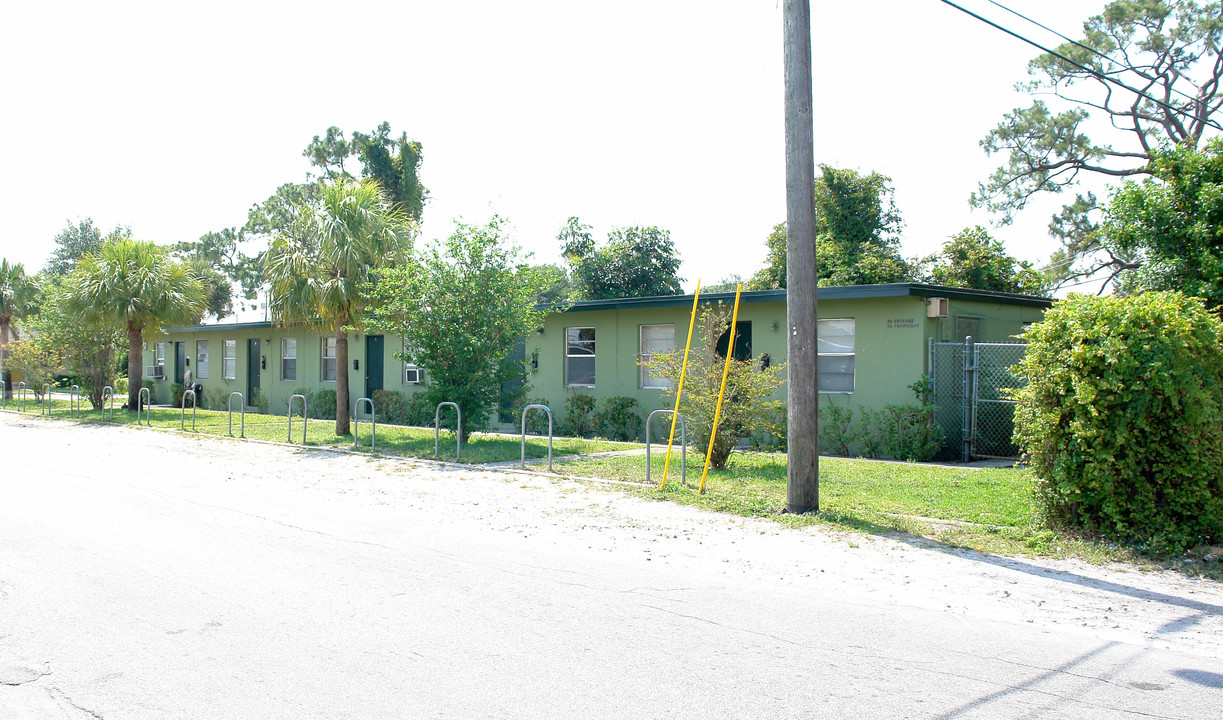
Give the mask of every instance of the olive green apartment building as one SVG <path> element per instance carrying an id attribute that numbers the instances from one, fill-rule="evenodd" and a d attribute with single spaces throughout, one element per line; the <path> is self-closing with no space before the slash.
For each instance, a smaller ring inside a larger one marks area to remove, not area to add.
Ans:
<path id="1" fill-rule="evenodd" d="M 819 384 L 821 404 L 873 407 L 914 401 L 910 386 L 927 372 L 929 342 L 958 342 L 969 336 L 981 342 L 1014 342 L 1026 325 L 1039 321 L 1051 299 L 910 283 L 892 284 L 820 288 L 818 304 L 819 373 L 809 381 Z M 172 382 L 202 384 L 209 397 L 227 397 L 236 390 L 249 402 L 255 389 L 269 398 L 274 411 L 283 411 L 290 396 L 300 389 L 333 388 L 338 372 L 349 372 L 352 403 L 381 389 L 414 394 L 428 382 L 427 373 L 394 357 L 404 347 L 400 338 L 375 334 L 354 334 L 349 337 L 349 367 L 337 368 L 334 337 L 301 327 L 279 327 L 268 321 L 169 328 L 145 345 L 146 377 L 154 377 L 155 402 L 170 402 Z M 597 397 L 628 396 L 639 400 L 643 415 L 661 407 L 667 380 L 652 376 L 638 363 L 643 357 L 684 347 L 693 297 L 684 295 L 577 302 L 549 314 L 542 327 L 526 339 L 526 361 L 531 372 L 529 397 L 543 399 L 559 414 L 569 394 L 589 394 Z M 785 290 L 742 292 L 734 354 L 767 363 L 785 362 L 787 347 Z M 703 293 L 699 303 L 734 303 L 734 293 Z"/>

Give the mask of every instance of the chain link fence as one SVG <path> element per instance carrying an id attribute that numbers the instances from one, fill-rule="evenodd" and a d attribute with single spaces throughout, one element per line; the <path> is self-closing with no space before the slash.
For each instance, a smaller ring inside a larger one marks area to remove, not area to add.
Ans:
<path id="1" fill-rule="evenodd" d="M 933 342 L 930 347 L 930 363 L 932 384 L 930 401 L 935 406 L 934 423 L 943 430 L 944 445 L 936 460 L 960 460 L 963 453 L 965 389 L 965 344 Z"/>
<path id="2" fill-rule="evenodd" d="M 1024 386 L 1024 380 L 1012 371 L 1024 356 L 1026 345 L 1021 343 L 973 343 L 970 337 L 963 343 L 931 342 L 929 363 L 932 384 L 931 401 L 936 407 L 934 422 L 942 428 L 945 440 L 938 460 L 967 460 L 979 457 L 1010 458 L 1019 456 L 1019 449 L 1012 441 L 1014 406 L 1009 391 Z"/>
<path id="3" fill-rule="evenodd" d="M 1013 441 L 1013 420 L 1015 401 L 1011 400 L 1010 391 L 1021 387 L 1026 383 L 1012 370 L 1024 357 L 1026 345 L 1014 343 L 979 343 L 974 345 L 972 426 L 973 432 L 971 452 L 973 456 L 1009 458 L 1018 456 L 1020 451 Z"/>

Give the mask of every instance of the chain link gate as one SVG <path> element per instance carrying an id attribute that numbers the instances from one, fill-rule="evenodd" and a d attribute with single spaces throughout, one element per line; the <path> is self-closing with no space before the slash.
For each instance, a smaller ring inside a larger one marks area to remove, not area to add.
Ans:
<path id="1" fill-rule="evenodd" d="M 973 457 L 1010 458 L 1019 456 L 1019 448 L 1012 442 L 1015 401 L 1011 400 L 1008 391 L 1022 387 L 1026 382 L 1012 370 L 1023 358 L 1027 345 L 1016 343 L 978 343 L 974 345 L 972 409 L 972 434 L 970 452 Z"/>
<path id="2" fill-rule="evenodd" d="M 929 361 L 931 384 L 930 402 L 935 406 L 933 422 L 943 430 L 944 445 L 936 457 L 939 461 L 961 459 L 965 425 L 963 409 L 965 405 L 965 345 L 961 343 L 934 342 L 930 343 L 930 357 Z"/>
<path id="3" fill-rule="evenodd" d="M 1012 441 L 1014 404 L 1005 390 L 1023 387 L 1025 381 L 1011 370 L 1024 356 L 1026 345 L 1022 343 L 974 343 L 970 336 L 963 343 L 929 342 L 929 365 L 931 373 L 931 401 L 935 406 L 934 422 L 944 431 L 945 444 L 937 459 L 946 460 L 959 459 L 965 462 L 977 457 L 1005 458 L 1018 457 L 1019 450 Z"/>

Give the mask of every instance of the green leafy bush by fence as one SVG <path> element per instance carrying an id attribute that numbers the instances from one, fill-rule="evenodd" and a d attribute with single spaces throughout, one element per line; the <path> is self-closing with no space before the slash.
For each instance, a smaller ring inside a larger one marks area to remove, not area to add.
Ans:
<path id="1" fill-rule="evenodd" d="M 1039 479 L 1037 498 L 1050 523 L 1076 525 L 1108 537 L 1147 544 L 1160 551 L 1178 551 L 1201 542 L 1223 540 L 1223 327 L 1197 300 L 1176 293 L 1149 293 L 1129 298 L 1073 296 L 1056 304 L 1025 336 L 1030 344 L 1019 368 L 1029 384 L 1016 392 L 1015 437 Z"/>
<path id="2" fill-rule="evenodd" d="M 854 422 L 854 409 L 845 406 L 827 405 L 820 407 L 820 449 L 823 454 L 845 456 L 854 455 L 872 458 L 886 456 L 897 460 L 927 462 L 934 458 L 942 445 L 943 436 L 940 428 L 932 423 L 934 406 L 921 406 L 913 404 L 890 404 L 876 410 L 866 407 L 858 408 L 858 420 Z"/>

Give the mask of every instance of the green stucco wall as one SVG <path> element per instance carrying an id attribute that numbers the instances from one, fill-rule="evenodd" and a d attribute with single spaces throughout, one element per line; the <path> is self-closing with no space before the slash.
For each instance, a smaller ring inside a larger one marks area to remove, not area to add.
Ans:
<path id="1" fill-rule="evenodd" d="M 928 371 L 928 343 L 931 338 L 954 340 L 957 317 L 979 318 L 982 335 L 973 339 L 983 342 L 1013 342 L 1025 322 L 1037 322 L 1044 312 L 1037 308 L 951 300 L 947 318 L 927 318 L 927 303 L 924 297 L 909 296 L 863 299 L 829 300 L 819 302 L 819 318 L 855 320 L 855 385 L 853 393 L 820 393 L 821 404 L 877 407 L 891 403 L 914 402 L 914 394 L 908 387 Z M 558 414 L 563 412 L 567 396 L 580 393 L 597 397 L 626 396 L 637 399 L 645 413 L 662 407 L 663 390 L 641 388 L 636 360 L 639 352 L 640 325 L 674 323 L 677 347 L 682 348 L 686 338 L 691 306 L 650 308 L 575 310 L 548 316 L 541 334 L 534 335 L 528 345 L 538 351 L 538 371 L 532 376 L 530 397 L 544 401 Z M 751 321 L 753 358 L 767 352 L 774 363 L 785 361 L 787 348 L 785 308 L 784 301 L 743 303 L 739 309 L 739 322 Z M 596 336 L 596 380 L 594 388 L 564 386 L 564 342 L 566 327 L 594 327 Z M 777 396 L 784 398 L 784 385 Z"/>
<path id="2" fill-rule="evenodd" d="M 302 328 L 242 327 L 220 325 L 171 331 L 149 340 L 143 355 L 145 368 L 154 364 L 154 342 L 166 342 L 165 378 L 154 382 L 155 403 L 171 402 L 171 387 L 174 380 L 174 342 L 186 342 L 193 380 L 205 386 L 205 405 L 213 409 L 217 392 L 227 399 L 232 391 L 243 392 L 247 407 L 254 407 L 247 397 L 248 339 L 260 339 L 260 353 L 267 366 L 260 370 L 260 391 L 270 398 L 272 412 L 283 413 L 291 396 L 300 389 L 335 388 L 335 381 L 321 381 L 322 350 L 321 337 L 318 332 Z M 348 337 L 349 359 L 347 370 L 350 384 L 350 405 L 366 393 L 366 335 L 351 333 Z M 420 391 L 422 385 L 403 382 L 403 363 L 392 355 L 403 348 L 398 337 L 385 336 L 383 351 L 383 388 L 409 394 Z M 297 379 L 287 380 L 281 378 L 281 342 L 282 338 L 297 338 Z M 237 340 L 237 361 L 234 379 L 223 379 L 223 340 Z M 202 379 L 197 376 L 196 343 L 203 340 L 209 341 L 209 377 Z M 359 369 L 352 369 L 355 359 Z"/>
<path id="3" fill-rule="evenodd" d="M 820 393 L 821 404 L 878 407 L 891 403 L 910 403 L 915 399 L 909 387 L 927 370 L 929 341 L 960 341 L 964 328 L 971 328 L 977 342 L 1014 342 L 1024 323 L 1036 322 L 1044 315 L 1041 306 L 951 298 L 946 318 L 927 318 L 927 298 L 914 294 L 879 297 L 824 299 L 819 302 L 819 318 L 855 320 L 855 373 L 853 393 Z M 577 393 L 598 397 L 627 396 L 639 401 L 643 415 L 662 406 L 663 389 L 641 388 L 637 363 L 641 325 L 674 324 L 678 349 L 685 343 L 691 307 L 690 303 L 622 307 L 613 301 L 610 307 L 591 309 L 579 307 L 547 316 L 541 332 L 533 333 L 526 342 L 528 360 L 535 356 L 537 365 L 529 377 L 528 398 L 549 404 L 558 419 L 563 416 L 567 397 Z M 196 340 L 210 340 L 210 377 L 196 380 L 205 386 L 207 406 L 234 391 L 247 392 L 247 339 L 259 338 L 267 367 L 260 372 L 261 391 L 270 397 L 272 412 L 283 413 L 289 398 L 296 390 L 335 386 L 334 382 L 322 382 L 320 333 L 303 328 L 275 328 L 264 322 L 241 325 L 171 329 L 166 335 L 149 339 L 143 365 L 153 365 L 153 342 L 166 341 L 166 378 L 156 382 L 156 403 L 170 402 L 174 368 L 174 342 L 186 342 L 194 371 Z M 752 354 L 756 359 L 766 352 L 774 364 L 785 361 L 787 346 L 784 298 L 760 298 L 740 304 L 739 321 L 752 323 Z M 592 326 L 595 330 L 595 387 L 564 386 L 565 328 Z M 402 347 L 399 338 L 386 336 L 383 354 L 384 388 L 410 394 L 422 390 L 422 385 L 403 383 L 402 363 L 392 355 Z M 365 335 L 349 335 L 349 373 L 352 402 L 365 394 Z M 292 336 L 298 341 L 297 379 L 281 380 L 280 340 Z M 235 379 L 222 378 L 222 340 L 237 340 L 237 361 Z M 785 386 L 776 395 L 784 400 Z"/>

